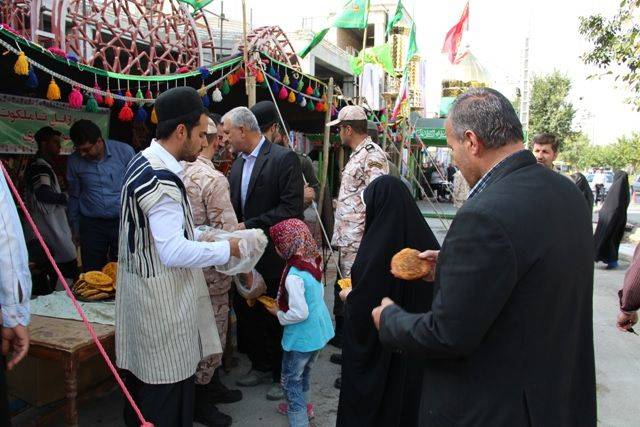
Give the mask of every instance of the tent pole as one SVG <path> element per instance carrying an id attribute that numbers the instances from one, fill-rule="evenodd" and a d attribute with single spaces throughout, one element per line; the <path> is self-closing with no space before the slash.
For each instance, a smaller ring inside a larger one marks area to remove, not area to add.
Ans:
<path id="1" fill-rule="evenodd" d="M 334 88 L 334 82 L 332 76 L 329 80 L 328 94 L 327 99 L 328 108 L 325 114 L 325 122 L 323 146 L 323 168 L 321 176 L 321 183 L 318 204 L 318 211 L 322 212 L 325 194 L 327 186 L 329 150 L 330 146 L 330 127 L 325 125 L 331 121 L 331 108 L 333 104 Z"/>
<path id="2" fill-rule="evenodd" d="M 256 92 L 255 77 L 248 70 L 248 55 L 247 30 L 246 7 L 246 1 L 242 0 L 243 31 L 243 53 L 245 76 L 245 89 L 248 96 L 248 107 L 251 108 L 256 102 Z"/>

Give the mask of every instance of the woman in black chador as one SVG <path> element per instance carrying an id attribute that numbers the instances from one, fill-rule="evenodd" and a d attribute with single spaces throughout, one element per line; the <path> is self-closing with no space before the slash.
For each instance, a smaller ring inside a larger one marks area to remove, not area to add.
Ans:
<path id="1" fill-rule="evenodd" d="M 346 299 L 343 343 L 341 389 L 337 419 L 337 427 L 354 426 L 396 426 L 409 427 L 418 425 L 419 409 L 422 385 L 423 367 L 422 362 L 386 348 L 380 342 L 371 315 L 372 309 L 379 305 L 383 297 L 388 297 L 409 312 L 427 312 L 431 306 L 433 284 L 423 280 L 405 281 L 393 277 L 390 272 L 390 261 L 394 254 L 407 247 L 421 250 L 439 250 L 439 244 L 404 184 L 397 178 L 385 176 L 375 179 L 366 189 L 363 196 L 366 207 L 366 219 L 364 235 L 351 271 L 353 289 Z"/>
<path id="2" fill-rule="evenodd" d="M 588 206 L 589 210 L 590 216 L 592 216 L 594 203 L 594 198 L 593 193 L 589 185 L 587 178 L 581 173 L 577 172 L 570 176 L 578 188 L 584 196 Z"/>
<path id="3" fill-rule="evenodd" d="M 617 171 L 614 176 L 614 181 L 607 195 L 603 205 L 599 213 L 599 218 L 594 237 L 595 243 L 595 262 L 601 261 L 607 263 L 607 269 L 612 269 L 618 267 L 618 254 L 619 246 L 623 236 L 627 220 L 627 211 L 630 201 L 628 174 L 622 171 Z"/>

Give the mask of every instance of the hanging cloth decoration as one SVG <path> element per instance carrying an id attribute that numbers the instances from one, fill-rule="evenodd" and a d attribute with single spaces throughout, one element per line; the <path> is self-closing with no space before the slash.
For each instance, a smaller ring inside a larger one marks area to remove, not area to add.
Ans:
<path id="1" fill-rule="evenodd" d="M 102 90 L 101 89 L 97 82 L 97 80 L 94 85 L 94 89 L 95 91 L 92 95 L 93 99 L 94 98 L 98 105 L 104 103 L 104 99 L 100 92 L 98 92 Z"/>
<path id="2" fill-rule="evenodd" d="M 114 106 L 117 108 L 120 108 L 125 105 L 124 101 L 123 100 L 119 98 L 115 98 Z M 116 94 L 116 95 L 121 96 L 123 96 L 122 91 L 120 90 L 118 90 Z"/>
<path id="3" fill-rule="evenodd" d="M 255 77 L 256 77 L 256 82 L 259 83 L 263 83 L 265 78 L 262 72 L 263 71 L 257 70 Z"/>
<path id="4" fill-rule="evenodd" d="M 300 106 L 304 108 L 307 106 L 307 101 L 305 97 L 302 97 L 302 101 L 300 102 Z"/>
<path id="5" fill-rule="evenodd" d="M 300 79 L 298 83 L 296 88 L 298 92 L 302 92 L 304 88 L 304 83 L 302 79 Z"/>
<path id="6" fill-rule="evenodd" d="M 296 102 L 302 106 L 303 106 L 302 104 L 304 99 L 303 95 L 299 93 L 298 93 L 296 97 Z"/>
<path id="7" fill-rule="evenodd" d="M 153 124 L 157 124 L 158 122 L 156 111 L 154 106 L 151 113 L 150 118 L 150 122 Z"/>
<path id="8" fill-rule="evenodd" d="M 275 70 L 273 66 L 274 65 L 271 65 L 269 71 L 269 75 L 277 79 L 279 79 L 279 76 Z"/>
<path id="9" fill-rule="evenodd" d="M 282 85 L 278 95 L 280 100 L 284 100 L 288 98 L 288 93 L 287 89 Z"/>
<path id="10" fill-rule="evenodd" d="M 14 70 L 15 74 L 25 76 L 29 74 L 29 64 L 24 53 L 25 52 L 20 51 L 16 62 L 14 65 Z"/>
<path id="11" fill-rule="evenodd" d="M 213 102 L 222 102 L 223 97 L 219 88 L 216 85 L 216 87 L 212 93 L 212 94 L 211 98 Z"/>
<path id="12" fill-rule="evenodd" d="M 27 88 L 31 89 L 35 89 L 39 86 L 39 81 L 36 74 L 34 68 L 33 70 L 33 67 L 29 70 L 27 78 L 25 85 L 26 84 Z"/>
<path id="13" fill-rule="evenodd" d="M 229 86 L 233 86 L 235 83 L 235 75 L 232 73 L 227 76 L 226 81 L 228 82 Z"/>
<path id="14" fill-rule="evenodd" d="M 296 96 L 294 91 L 292 89 L 290 92 L 289 90 L 288 101 L 288 102 L 292 103 L 296 102 Z"/>
<path id="15" fill-rule="evenodd" d="M 315 110 L 315 106 L 312 100 L 310 99 L 307 104 L 306 107 L 308 111 L 313 111 Z"/>
<path id="16" fill-rule="evenodd" d="M 137 104 L 140 107 L 144 105 L 144 97 L 140 87 L 139 87 L 135 97 L 138 99 Z"/>
<path id="17" fill-rule="evenodd" d="M 106 94 L 104 101 L 104 104 L 108 107 L 110 108 L 113 107 L 114 103 L 114 99 L 109 89 L 107 89 Z"/>
<path id="18" fill-rule="evenodd" d="M 73 87 L 68 97 L 68 102 L 70 107 L 73 108 L 78 109 L 82 107 L 83 103 L 83 96 L 82 94 L 77 87 Z"/>
<path id="19" fill-rule="evenodd" d="M 118 115 L 119 120 L 123 122 L 129 122 L 133 120 L 134 116 L 134 114 L 128 103 L 125 103 Z"/>
<path id="20" fill-rule="evenodd" d="M 133 96 L 129 89 L 127 89 L 124 96 L 127 98 L 132 98 Z M 125 105 L 130 106 L 132 105 L 132 102 L 130 101 L 125 101 Z"/>
<path id="21" fill-rule="evenodd" d="M 240 80 L 245 78 L 245 72 L 244 67 L 240 66 L 237 71 L 236 73 L 236 77 L 237 81 L 241 81 Z"/>
<path id="22" fill-rule="evenodd" d="M 150 88 L 147 88 L 147 90 L 145 94 L 145 98 L 148 99 L 154 99 L 152 91 L 151 92 Z M 145 105 L 150 106 L 152 105 L 150 102 Z"/>
<path id="23" fill-rule="evenodd" d="M 309 84 L 305 90 L 305 93 L 310 96 L 312 96 L 314 92 L 313 89 L 310 84 Z"/>
<path id="24" fill-rule="evenodd" d="M 317 84 L 316 84 L 313 92 L 313 96 L 317 98 L 320 98 L 320 93 L 318 89 Z"/>
<path id="25" fill-rule="evenodd" d="M 202 66 L 198 68 L 198 70 L 202 76 L 203 79 L 209 78 L 210 76 L 210 72 L 208 68 L 204 66 Z"/>
<path id="26" fill-rule="evenodd" d="M 324 112 L 325 104 L 322 102 L 317 102 L 315 106 L 315 111 L 318 112 Z"/>
<path id="27" fill-rule="evenodd" d="M 143 106 L 140 106 L 137 111 L 135 115 L 135 122 L 138 123 L 142 123 L 146 122 L 148 118 L 148 114 Z"/>
<path id="28" fill-rule="evenodd" d="M 221 89 L 221 93 L 224 95 L 226 95 L 230 92 L 230 88 L 227 79 L 224 79 L 222 85 Z"/>
<path id="29" fill-rule="evenodd" d="M 290 80 L 288 75 L 285 71 L 285 75 L 282 82 L 284 83 L 282 84 L 289 86 L 290 84 Z"/>
<path id="30" fill-rule="evenodd" d="M 206 88 L 203 81 L 203 83 L 201 87 L 198 92 L 201 96 L 202 101 L 203 105 L 205 108 L 209 108 L 211 103 L 211 101 Z"/>
<path id="31" fill-rule="evenodd" d="M 92 93 L 89 93 L 89 95 L 86 106 L 85 108 L 87 112 L 97 112 L 99 108 L 98 103 L 96 99 Z"/>

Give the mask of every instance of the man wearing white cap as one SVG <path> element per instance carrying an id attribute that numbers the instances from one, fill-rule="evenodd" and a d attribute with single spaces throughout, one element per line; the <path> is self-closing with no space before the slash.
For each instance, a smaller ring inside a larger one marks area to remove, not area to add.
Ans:
<path id="1" fill-rule="evenodd" d="M 215 121 L 209 116 L 206 136 L 208 144 L 194 162 L 183 162 L 184 170 L 184 182 L 191 208 L 195 226 L 207 225 L 213 228 L 229 231 L 236 230 L 238 223 L 230 198 L 229 184 L 225 176 L 216 169 L 212 161 L 221 144 Z M 221 364 L 222 354 L 214 354 L 204 359 L 199 363 L 196 375 L 195 415 L 197 420 L 207 421 L 207 425 L 223 426 L 231 425 L 231 417 L 221 412 L 215 407 L 215 403 L 233 403 L 242 399 L 242 391 L 227 389 L 220 381 L 218 368 Z M 203 270 L 209 292 L 221 345 L 225 348 L 228 325 L 229 303 L 229 292 L 232 279 L 210 267 Z"/>
<path id="2" fill-rule="evenodd" d="M 365 206 L 361 195 L 369 183 L 379 176 L 388 174 L 389 169 L 385 152 L 376 144 L 372 140 L 367 131 L 367 117 L 363 108 L 358 106 L 347 106 L 340 110 L 337 119 L 327 124 L 327 126 L 338 126 L 341 142 L 353 151 L 342 173 L 340 189 L 335 214 L 335 221 L 332 245 L 339 249 L 340 269 L 343 277 L 349 277 L 364 231 L 365 219 Z M 343 313 L 341 301 L 336 295 L 334 306 L 334 314 L 336 318 L 336 332 L 337 338 L 334 342 L 340 347 Z M 340 289 L 336 284 L 336 294 Z"/>

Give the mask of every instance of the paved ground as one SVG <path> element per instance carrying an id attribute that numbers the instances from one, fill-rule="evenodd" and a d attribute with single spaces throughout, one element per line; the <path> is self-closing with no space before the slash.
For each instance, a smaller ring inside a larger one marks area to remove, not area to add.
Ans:
<path id="1" fill-rule="evenodd" d="M 637 409 L 640 405 L 640 337 L 632 334 L 619 332 L 614 326 L 617 313 L 617 291 L 621 285 L 628 262 L 623 260 L 618 271 L 606 271 L 596 265 L 594 292 L 594 334 L 596 359 L 599 421 L 601 426 L 630 426 L 637 417 Z M 329 356 L 336 350 L 329 346 L 323 350 L 312 374 L 312 384 L 311 397 L 316 406 L 316 426 L 335 426 L 338 391 L 333 388 L 333 382 L 339 373 L 339 368 L 329 362 Z M 235 426 L 254 426 L 265 425 L 277 427 L 287 425 L 286 418 L 275 411 L 276 404 L 265 399 L 268 385 L 244 389 L 244 401 L 235 404 L 220 405 L 220 409 L 233 416 Z M 102 398 L 80 406 L 80 426 L 121 426 L 122 399 L 119 391 L 115 390 Z M 241 357 L 241 366 L 222 378 L 227 385 L 232 385 L 235 379 L 248 369 L 247 360 Z M 437 237 L 442 240 L 446 232 L 442 223 L 437 219 L 428 220 Z M 13 423 L 17 426 L 27 426 L 34 415 L 33 409 L 18 417 Z M 327 286 L 326 299 L 330 305 L 333 298 L 331 290 Z M 65 425 L 61 420 L 50 424 L 56 427 Z M 633 249 L 633 245 L 628 245 L 627 252 Z"/>

